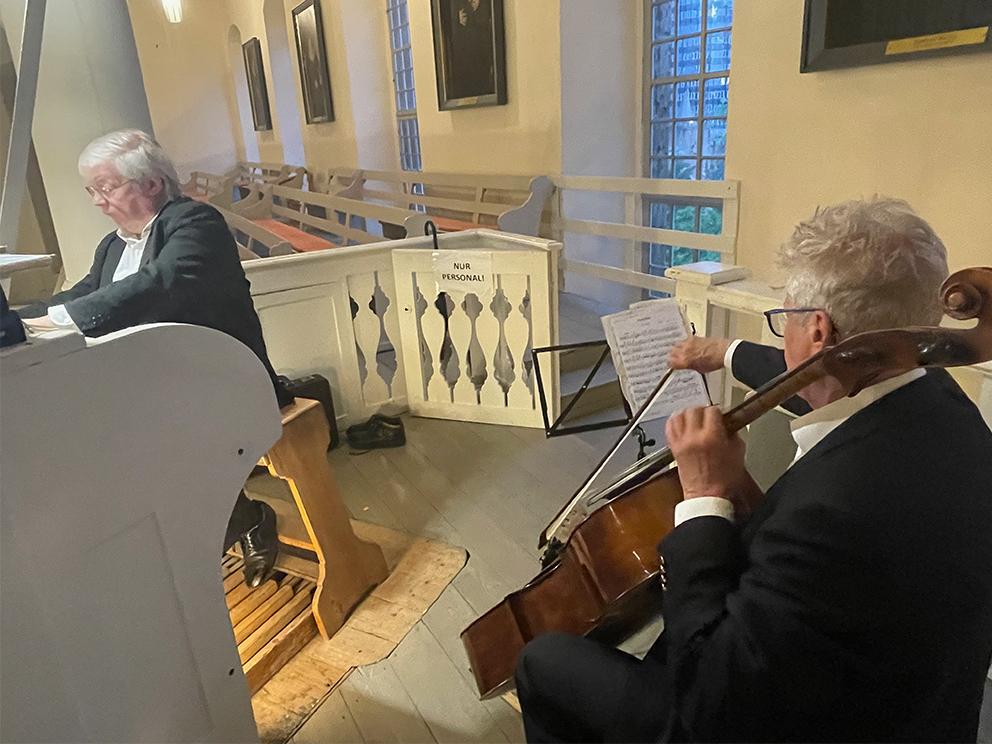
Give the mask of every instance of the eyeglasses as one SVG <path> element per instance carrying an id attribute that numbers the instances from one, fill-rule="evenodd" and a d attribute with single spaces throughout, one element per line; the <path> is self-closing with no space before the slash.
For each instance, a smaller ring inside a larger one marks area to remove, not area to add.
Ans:
<path id="1" fill-rule="evenodd" d="M 765 311 L 763 313 L 766 318 L 769 328 L 774 335 L 778 337 L 784 337 L 785 328 L 789 313 L 804 313 L 820 311 L 825 311 L 821 308 L 778 308 Z"/>
<path id="2" fill-rule="evenodd" d="M 85 186 L 84 189 L 93 199 L 98 195 L 104 198 L 108 197 L 113 193 L 129 183 L 133 182 L 135 179 L 129 179 L 115 185 L 104 184 L 97 186 Z"/>

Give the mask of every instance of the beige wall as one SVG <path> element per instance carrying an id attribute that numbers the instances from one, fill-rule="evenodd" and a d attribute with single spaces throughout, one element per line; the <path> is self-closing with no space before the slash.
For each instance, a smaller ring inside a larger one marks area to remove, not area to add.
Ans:
<path id="1" fill-rule="evenodd" d="M 158 0 L 129 0 L 152 110 L 161 139 L 181 164 L 215 171 L 244 149 L 232 65 L 241 61 L 229 53 L 228 39 L 233 25 L 243 42 L 258 36 L 262 50 L 274 127 L 268 132 L 245 131 L 245 138 L 256 142 L 261 161 L 283 162 L 290 158 L 295 127 L 288 117 L 296 115 L 307 167 L 317 170 L 330 167 L 399 168 L 398 147 L 385 0 L 324 0 L 321 5 L 336 121 L 306 125 L 290 13 L 300 0 L 186 0 L 184 22 L 175 26 L 165 23 Z M 560 173 L 562 160 L 559 0 L 505 0 L 508 92 L 508 105 L 447 112 L 438 112 L 430 0 L 408 0 L 424 170 L 505 173 Z M 266 27 L 264 9 L 281 4 L 285 19 L 286 45 L 275 45 Z M 189 93 L 177 81 L 191 78 L 203 81 Z M 287 92 L 285 69 L 287 53 L 292 88 Z M 191 95 L 203 105 L 191 112 Z M 200 135 L 208 129 L 212 134 L 203 141 Z"/>
<path id="2" fill-rule="evenodd" d="M 949 248 L 951 269 L 992 262 L 992 54 L 974 54 L 802 75 L 798 73 L 803 4 L 792 0 L 763 0 L 738 3 L 735 9 L 729 112 L 727 177 L 743 181 L 740 232 L 740 262 L 770 276 L 775 248 L 788 236 L 795 222 L 811 213 L 817 205 L 877 193 L 905 198 L 932 223 Z"/>
<path id="3" fill-rule="evenodd" d="M 45 21 L 32 133 L 68 283 L 75 283 L 89 270 L 98 241 L 115 226 L 95 207 L 83 189 L 76 165 L 80 152 L 93 138 L 119 128 L 134 127 L 151 130 L 152 126 L 125 0 L 59 0 L 49 3 Z M 6 31 L 14 60 L 19 60 L 25 0 L 0 0 L 0 22 Z"/>
<path id="4" fill-rule="evenodd" d="M 559 29 L 560 0 L 504 0 L 506 42 L 508 104 L 455 111 L 438 111 L 430 0 L 408 0 L 422 153 L 424 170 L 524 174 L 561 172 L 561 79 Z"/>
<path id="5" fill-rule="evenodd" d="M 191 169 L 222 173 L 237 162 L 235 124 L 228 101 L 228 83 L 224 29 L 226 10 L 223 2 L 184 2 L 184 18 L 181 24 L 168 23 L 158 0 L 127 0 L 156 137 L 174 160 L 184 180 Z"/>

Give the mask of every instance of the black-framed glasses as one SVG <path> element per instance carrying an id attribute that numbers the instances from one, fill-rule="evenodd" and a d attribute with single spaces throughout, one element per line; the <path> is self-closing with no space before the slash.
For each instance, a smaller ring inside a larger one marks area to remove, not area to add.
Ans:
<path id="1" fill-rule="evenodd" d="M 804 313 L 820 311 L 824 311 L 823 308 L 802 307 L 798 308 L 778 308 L 764 311 L 763 314 L 767 321 L 770 330 L 776 337 L 784 337 L 785 327 L 789 313 Z"/>

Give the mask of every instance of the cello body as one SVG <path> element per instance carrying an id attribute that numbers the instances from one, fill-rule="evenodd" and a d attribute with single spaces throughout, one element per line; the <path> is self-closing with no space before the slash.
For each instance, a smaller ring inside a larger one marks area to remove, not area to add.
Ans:
<path id="1" fill-rule="evenodd" d="M 512 689 L 516 661 L 526 642 L 542 634 L 555 631 L 579 635 L 591 634 L 606 641 L 617 642 L 639 628 L 660 609 L 662 592 L 657 578 L 659 570 L 658 542 L 673 529 L 674 505 L 683 499 L 677 471 L 671 470 L 602 506 L 579 525 L 570 537 L 567 549 L 523 588 L 511 594 L 468 626 L 461 635 L 480 694 L 485 699 Z"/>

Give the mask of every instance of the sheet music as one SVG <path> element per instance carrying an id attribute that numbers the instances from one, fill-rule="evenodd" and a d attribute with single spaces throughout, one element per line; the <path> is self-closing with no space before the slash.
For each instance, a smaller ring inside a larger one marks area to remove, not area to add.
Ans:
<path id="1" fill-rule="evenodd" d="M 646 403 L 661 378 L 669 370 L 668 355 L 673 346 L 688 337 L 688 325 L 675 299 L 660 299 L 635 303 L 626 311 L 602 317 L 604 330 L 624 396 L 634 411 Z M 683 370 L 675 373 L 664 394 L 654 401 L 644 420 L 648 421 L 669 416 L 673 413 L 688 407 L 709 405 L 710 401 L 700 374 L 690 370 Z"/>

